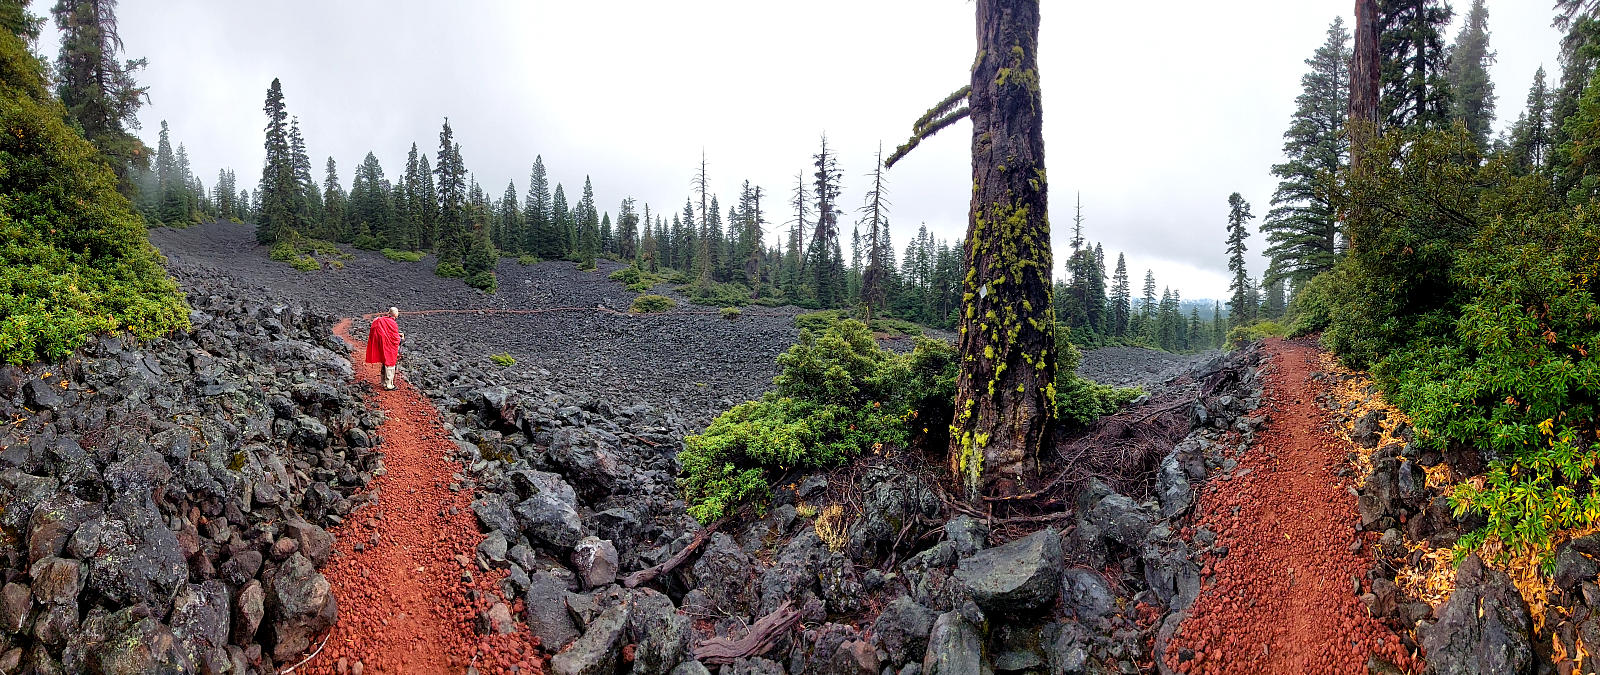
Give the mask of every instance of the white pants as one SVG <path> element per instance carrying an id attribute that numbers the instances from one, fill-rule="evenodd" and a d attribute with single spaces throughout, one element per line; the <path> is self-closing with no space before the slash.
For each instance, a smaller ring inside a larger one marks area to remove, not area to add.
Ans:
<path id="1" fill-rule="evenodd" d="M 397 364 L 395 365 L 381 365 L 382 385 L 385 389 L 392 389 L 395 387 L 394 380 L 397 369 Z"/>

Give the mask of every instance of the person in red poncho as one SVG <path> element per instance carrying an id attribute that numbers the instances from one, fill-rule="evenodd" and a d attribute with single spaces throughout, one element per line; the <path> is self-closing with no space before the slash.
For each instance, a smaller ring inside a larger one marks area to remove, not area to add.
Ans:
<path id="1" fill-rule="evenodd" d="M 396 320 L 400 313 L 396 307 L 390 307 L 387 314 L 378 317 L 372 321 L 367 342 L 366 363 L 374 363 L 381 364 L 382 386 L 386 391 L 395 389 L 394 379 L 396 371 L 400 345 L 404 339 L 403 333 L 399 330 Z"/>

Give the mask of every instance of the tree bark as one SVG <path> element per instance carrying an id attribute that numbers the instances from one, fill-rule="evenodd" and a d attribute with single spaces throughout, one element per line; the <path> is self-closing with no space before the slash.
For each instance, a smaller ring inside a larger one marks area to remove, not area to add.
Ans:
<path id="1" fill-rule="evenodd" d="M 1378 34 L 1378 12 L 1376 0 L 1355 0 L 1356 21 L 1351 69 L 1349 120 L 1348 131 L 1351 137 L 1351 155 L 1352 169 L 1357 170 L 1361 168 L 1367 145 L 1379 127 L 1380 60 Z"/>
<path id="2" fill-rule="evenodd" d="M 976 0 L 978 54 L 971 75 L 972 164 L 974 184 L 964 248 L 970 270 L 964 282 L 959 344 L 960 364 L 949 454 L 951 467 L 965 487 L 968 498 L 975 500 L 985 492 L 1008 494 L 1025 489 L 1034 472 L 1037 454 L 1050 436 L 1054 416 L 1055 328 L 1051 299 L 1052 252 L 1047 213 L 1047 192 L 1041 120 L 1042 111 L 1036 55 L 1040 4 L 1038 0 Z"/>

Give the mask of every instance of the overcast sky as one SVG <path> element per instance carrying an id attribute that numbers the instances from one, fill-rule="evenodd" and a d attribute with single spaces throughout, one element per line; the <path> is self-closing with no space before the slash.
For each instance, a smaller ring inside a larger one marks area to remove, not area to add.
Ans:
<path id="1" fill-rule="evenodd" d="M 586 175 L 592 177 L 599 209 L 612 212 L 630 194 L 657 210 L 681 210 L 702 150 L 725 211 L 746 178 L 766 191 L 771 238 L 783 230 L 784 202 L 826 132 L 846 177 L 844 206 L 859 207 L 878 145 L 892 151 L 926 108 L 966 82 L 975 47 L 973 3 L 967 0 L 641 1 L 408 2 L 344 1 L 246 3 L 179 0 L 121 0 L 118 13 L 128 56 L 150 61 L 138 79 L 151 88 L 140 134 L 152 145 L 163 118 L 209 188 L 221 167 L 236 169 L 242 187 L 254 188 L 262 161 L 263 96 L 273 76 L 281 78 L 289 113 L 299 118 L 319 182 L 327 156 L 334 157 L 347 190 L 358 161 L 374 150 L 392 180 L 412 143 L 435 155 L 441 120 L 449 116 L 468 168 L 496 199 L 511 180 L 525 196 L 530 165 L 537 154 L 575 203 Z M 1191 299 L 1226 295 L 1223 235 L 1228 194 L 1239 190 L 1263 216 L 1276 183 L 1267 170 L 1281 159 L 1282 139 L 1305 66 L 1335 15 L 1351 23 L 1351 0 L 1159 0 L 1135 4 L 1044 1 L 1040 68 L 1057 269 L 1064 260 L 1075 196 L 1081 192 L 1087 237 L 1126 255 L 1136 287 L 1146 268 Z M 941 239 L 963 236 L 970 192 L 970 125 L 963 121 L 922 146 L 889 174 L 894 243 L 901 247 L 923 222 Z M 1488 0 L 1500 129 L 1516 119 L 1537 66 L 1559 76 L 1549 0 Z M 58 42 L 49 23 L 38 49 L 53 59 Z M 52 1 L 36 0 L 32 10 L 47 17 Z M 1259 232 L 1248 241 L 1254 256 L 1265 244 Z M 1453 40 L 1467 3 L 1457 0 Z M 1259 276 L 1264 261 L 1253 256 L 1250 272 Z"/>

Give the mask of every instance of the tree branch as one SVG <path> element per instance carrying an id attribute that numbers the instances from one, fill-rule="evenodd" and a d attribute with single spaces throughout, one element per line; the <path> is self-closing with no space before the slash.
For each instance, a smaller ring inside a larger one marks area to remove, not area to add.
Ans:
<path id="1" fill-rule="evenodd" d="M 968 115 L 970 111 L 964 106 L 951 112 L 957 104 L 967 99 L 972 88 L 968 85 L 955 91 L 935 105 L 913 123 L 911 138 L 897 149 L 885 162 L 885 168 L 891 167 L 925 139 L 952 123 Z"/>

